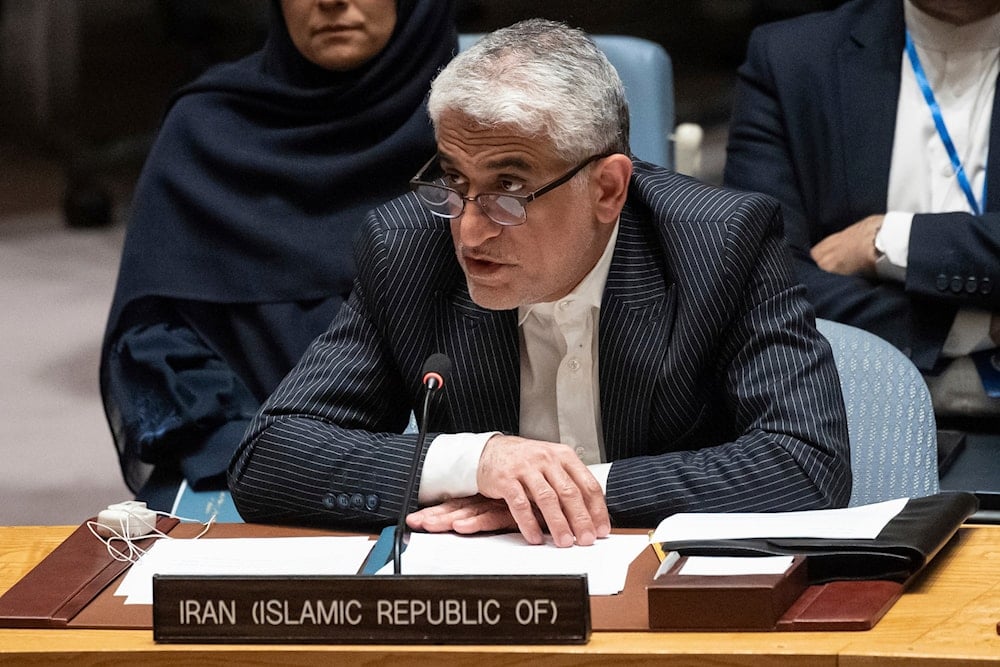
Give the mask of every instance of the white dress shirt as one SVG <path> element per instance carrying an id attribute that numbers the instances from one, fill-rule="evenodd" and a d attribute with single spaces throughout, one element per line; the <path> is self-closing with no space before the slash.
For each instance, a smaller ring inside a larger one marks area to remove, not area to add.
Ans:
<path id="1" fill-rule="evenodd" d="M 601 257 L 584 279 L 568 294 L 559 301 L 522 306 L 518 310 L 520 341 L 520 436 L 532 439 L 566 444 L 572 447 L 605 489 L 611 464 L 604 462 L 598 371 L 598 341 L 600 305 L 618 233 L 617 223 Z M 479 433 L 441 434 L 431 442 L 425 459 L 418 494 L 420 504 L 434 504 L 449 498 L 466 497 L 478 493 L 476 476 L 480 456 L 486 443 L 497 432 Z"/>
<path id="2" fill-rule="evenodd" d="M 1000 13 L 965 26 L 957 26 L 935 19 L 916 8 L 908 0 L 904 4 L 905 20 L 927 78 L 977 199 L 982 197 L 986 176 L 991 116 L 1000 59 Z M 892 158 L 890 169 L 886 216 L 875 243 L 884 254 L 877 263 L 876 270 L 883 279 L 905 280 L 911 223 L 914 213 L 926 213 L 971 210 L 919 86 L 909 56 L 904 52 Z M 994 346 L 989 336 L 990 312 L 967 308 L 959 310 L 943 349 L 945 357 L 957 357 Z"/>

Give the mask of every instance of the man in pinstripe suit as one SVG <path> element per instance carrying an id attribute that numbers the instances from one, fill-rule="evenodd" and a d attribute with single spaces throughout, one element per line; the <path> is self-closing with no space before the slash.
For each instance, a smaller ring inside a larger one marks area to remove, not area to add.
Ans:
<path id="1" fill-rule="evenodd" d="M 585 34 L 550 21 L 530 20 L 492 34 L 452 61 L 433 83 L 429 104 L 440 151 L 413 180 L 413 192 L 370 213 L 356 246 L 358 274 L 349 302 L 262 408 L 231 464 L 229 481 L 237 507 L 247 520 L 367 528 L 393 521 L 408 500 L 402 496 L 417 436 L 401 433 L 420 394 L 420 369 L 429 354 L 442 351 L 452 359 L 452 378 L 429 423 L 431 443 L 418 469 L 419 509 L 406 519 L 413 529 L 467 533 L 517 528 L 530 543 L 541 542 L 546 529 L 556 545 L 591 544 L 616 525 L 650 526 L 675 511 L 792 510 L 846 505 L 851 485 L 846 420 L 831 350 L 815 329 L 812 312 L 786 269 L 778 208 L 772 199 L 714 188 L 629 157 L 627 107 L 620 79 Z"/>

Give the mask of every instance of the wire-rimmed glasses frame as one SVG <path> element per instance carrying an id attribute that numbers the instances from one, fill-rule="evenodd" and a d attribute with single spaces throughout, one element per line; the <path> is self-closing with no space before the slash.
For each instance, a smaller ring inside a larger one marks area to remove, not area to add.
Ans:
<path id="1" fill-rule="evenodd" d="M 423 180 L 425 172 L 439 160 L 439 154 L 435 154 L 410 181 L 410 188 L 417 196 L 423 206 L 433 215 L 448 219 L 455 219 L 464 214 L 466 202 L 475 202 L 489 219 L 502 226 L 515 226 L 523 224 L 526 220 L 526 204 L 557 188 L 570 180 L 585 167 L 594 161 L 613 155 L 613 151 L 593 155 L 578 164 L 566 173 L 533 191 L 524 195 L 504 193 L 480 193 L 474 196 L 466 196 L 455 189 L 439 183 Z"/>

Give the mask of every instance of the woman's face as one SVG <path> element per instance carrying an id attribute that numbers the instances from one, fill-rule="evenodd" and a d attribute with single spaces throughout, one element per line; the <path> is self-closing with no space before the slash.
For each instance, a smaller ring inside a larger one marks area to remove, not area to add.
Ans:
<path id="1" fill-rule="evenodd" d="M 318 66 L 334 71 L 344 71 L 357 68 L 376 55 L 386 46 L 394 29 L 397 17 L 395 0 L 281 0 L 281 7 L 292 42 L 303 56 Z"/>

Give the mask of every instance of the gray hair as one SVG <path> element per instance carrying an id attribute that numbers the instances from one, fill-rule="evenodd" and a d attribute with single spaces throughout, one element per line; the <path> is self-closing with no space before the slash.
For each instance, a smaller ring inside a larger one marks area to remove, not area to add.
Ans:
<path id="1" fill-rule="evenodd" d="M 629 131 L 628 108 L 623 85 L 616 71 L 601 51 L 585 33 L 559 22 L 541 19 L 530 19 L 490 33 L 466 51 L 458 55 L 443 69 L 432 83 L 427 107 L 436 130 L 442 114 L 447 110 L 459 112 L 486 126 L 509 126 L 529 137 L 539 137 L 551 142 L 568 161 L 578 161 L 605 151 L 629 154 Z"/>

